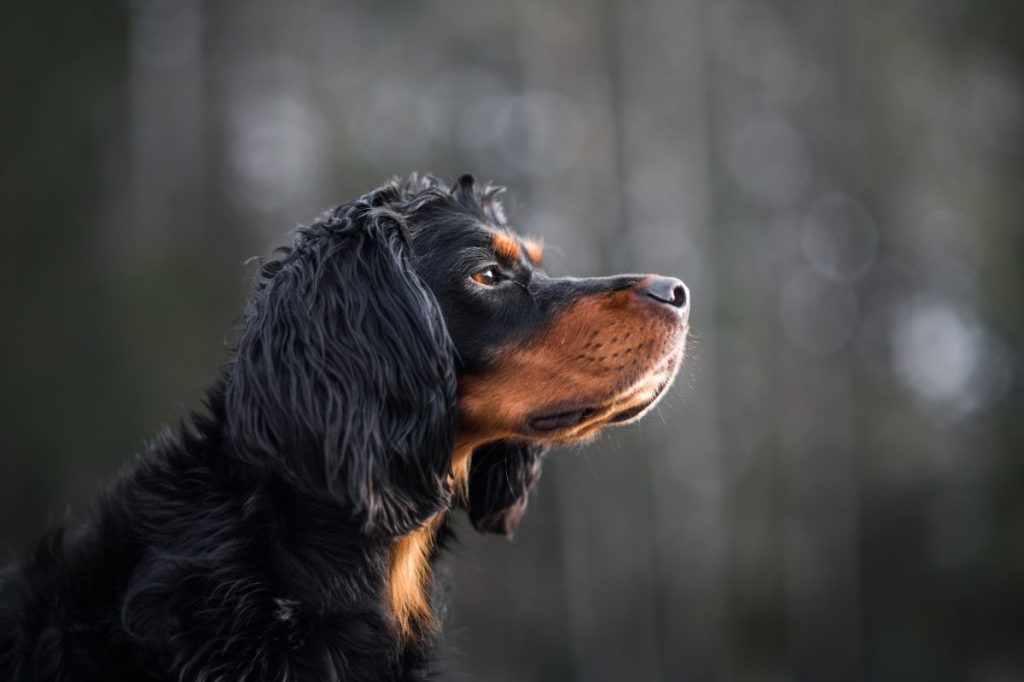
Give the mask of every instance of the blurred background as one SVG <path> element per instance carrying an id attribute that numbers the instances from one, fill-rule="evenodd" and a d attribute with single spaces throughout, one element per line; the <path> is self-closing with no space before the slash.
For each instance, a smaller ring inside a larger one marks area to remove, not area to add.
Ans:
<path id="1" fill-rule="evenodd" d="M 1024 4 L 1011 0 L 565 0 L 403 2 L 96 0 L 91 2 L 5 3 L 0 18 L 0 217 L 3 227 L 4 330 L 0 339 L 0 558 L 25 552 L 43 529 L 67 515 L 81 519 L 103 482 L 144 448 L 147 439 L 197 405 L 244 300 L 252 270 L 245 260 L 285 241 L 291 228 L 395 175 L 420 169 L 451 177 L 466 171 L 509 186 L 507 206 L 516 229 L 545 237 L 549 273 L 584 275 L 647 271 L 682 277 L 693 290 L 695 350 L 670 396 L 643 423 L 606 434 L 596 445 L 554 453 L 514 543 L 465 532 L 450 562 L 453 588 L 443 680 L 1024 680 L 1024 304 Z"/>

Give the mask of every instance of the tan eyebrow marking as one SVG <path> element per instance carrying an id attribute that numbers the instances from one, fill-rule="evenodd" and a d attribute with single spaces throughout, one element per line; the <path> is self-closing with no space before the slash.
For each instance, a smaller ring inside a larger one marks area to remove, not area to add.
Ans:
<path id="1" fill-rule="evenodd" d="M 514 263 L 519 261 L 521 257 L 520 247 L 514 236 L 504 232 L 493 232 L 491 237 L 492 245 L 496 254 L 500 257 L 510 261 Z"/>
<path id="2" fill-rule="evenodd" d="M 522 240 L 527 255 L 532 264 L 539 266 L 541 264 L 544 246 L 542 239 L 526 238 Z"/>

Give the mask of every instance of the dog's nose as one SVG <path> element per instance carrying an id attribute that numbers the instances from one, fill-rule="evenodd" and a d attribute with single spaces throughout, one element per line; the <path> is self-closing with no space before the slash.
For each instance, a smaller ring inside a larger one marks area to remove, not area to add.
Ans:
<path id="1" fill-rule="evenodd" d="M 684 313 L 688 312 L 689 302 L 689 293 L 685 284 L 679 279 L 667 277 L 655 276 L 647 279 L 639 290 L 641 294 L 679 309 Z"/>

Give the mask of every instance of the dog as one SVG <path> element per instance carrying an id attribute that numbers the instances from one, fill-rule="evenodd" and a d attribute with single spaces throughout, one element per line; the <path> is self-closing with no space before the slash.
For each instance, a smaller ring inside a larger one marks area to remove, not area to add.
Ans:
<path id="1" fill-rule="evenodd" d="M 176 435 L 166 430 L 105 490 L 87 524 L 56 530 L 31 557 L 0 572 L 0 679 L 23 681 L 176 681 L 421 680 L 431 676 L 442 599 L 432 567 L 451 536 L 450 514 L 462 507 L 478 531 L 512 536 L 550 445 L 587 440 L 605 426 L 636 421 L 659 400 L 683 362 L 690 294 L 681 280 L 648 274 L 582 279 L 548 277 L 541 268 L 542 242 L 519 237 L 507 225 L 495 186 L 479 185 L 467 174 L 450 186 L 430 175 L 389 182 L 297 229 L 291 244 L 262 262 L 229 359 L 209 388 L 204 409 L 194 412 Z"/>

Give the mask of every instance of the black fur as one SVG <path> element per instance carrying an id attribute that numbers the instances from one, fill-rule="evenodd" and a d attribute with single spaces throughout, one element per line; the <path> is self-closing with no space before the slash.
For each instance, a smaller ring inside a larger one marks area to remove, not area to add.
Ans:
<path id="1" fill-rule="evenodd" d="M 263 267 L 264 280 L 250 304 L 226 387 L 227 431 L 239 458 L 256 468 L 280 473 L 295 487 L 317 497 L 326 495 L 349 508 L 367 530 L 393 534 L 409 531 L 427 515 L 447 505 L 451 492 L 444 483 L 455 434 L 455 375 L 451 342 L 436 300 L 409 264 L 410 235 L 404 217 L 387 205 L 399 197 L 382 190 L 336 210 L 314 226 L 302 229 L 294 246 Z"/>
<path id="2" fill-rule="evenodd" d="M 454 503 L 448 472 L 456 426 L 456 371 L 480 362 L 488 342 L 486 325 L 446 298 L 446 271 L 461 261 L 479 221 L 502 222 L 490 189 L 479 189 L 466 177 L 450 190 L 431 177 L 389 184 L 333 211 L 297 233 L 291 246 L 263 264 L 231 361 L 207 393 L 207 408 L 177 434 L 164 433 L 104 493 L 87 523 L 58 530 L 43 542 L 33 557 L 0 572 L 0 680 L 39 681 L 418 680 L 427 676 L 432 644 L 428 637 L 409 642 L 397 635 L 382 600 L 392 540 Z M 469 512 L 478 528 L 510 534 L 539 471 L 540 448 L 507 444 L 491 446 L 472 472 Z"/>
<path id="3" fill-rule="evenodd" d="M 470 474 L 470 496 L 469 515 L 474 527 L 481 532 L 492 532 L 507 536 L 513 534 L 526 507 L 529 491 L 540 478 L 542 459 L 547 449 L 544 445 L 499 441 L 482 446 L 474 451 Z"/>

